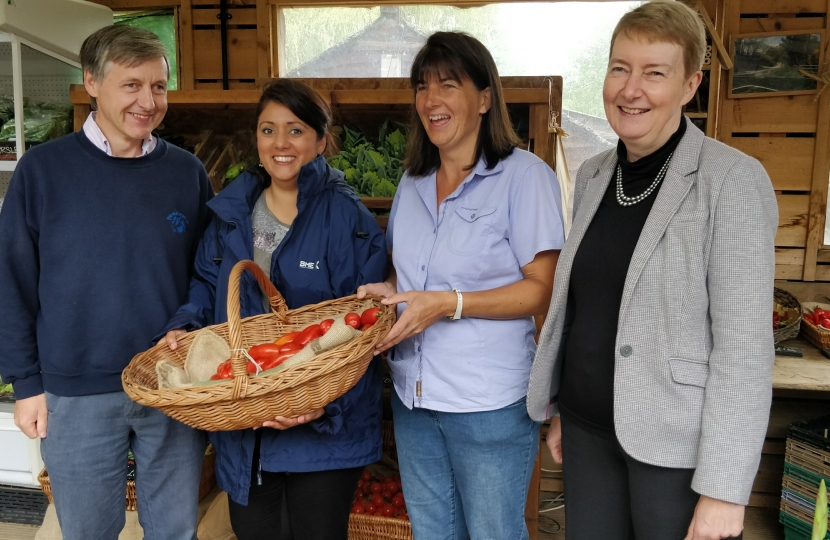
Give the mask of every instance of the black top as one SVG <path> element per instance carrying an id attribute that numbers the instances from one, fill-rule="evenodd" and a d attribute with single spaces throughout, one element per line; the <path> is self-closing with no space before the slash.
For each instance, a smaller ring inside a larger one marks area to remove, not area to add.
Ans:
<path id="1" fill-rule="evenodd" d="M 563 414 L 594 427 L 614 432 L 613 399 L 615 359 L 615 345 L 619 314 L 626 276 L 636 244 L 662 184 L 640 203 L 625 207 L 619 204 L 616 195 L 616 171 L 577 250 L 572 267 L 563 338 L 564 356 L 563 372 L 559 398 L 559 406 Z M 681 118 L 680 127 L 663 147 L 633 163 L 628 161 L 625 144 L 619 140 L 617 151 L 618 163 L 622 171 L 624 196 L 634 197 L 644 193 L 652 183 L 671 153 L 676 149 L 686 130 L 686 122 Z"/>

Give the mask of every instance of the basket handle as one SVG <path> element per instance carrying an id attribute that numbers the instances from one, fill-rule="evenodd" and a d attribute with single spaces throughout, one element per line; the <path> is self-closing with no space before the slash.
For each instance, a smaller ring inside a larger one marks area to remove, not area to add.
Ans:
<path id="1" fill-rule="evenodd" d="M 258 265 L 250 260 L 242 260 L 234 265 L 230 273 L 228 291 L 227 304 L 229 335 L 229 341 L 232 352 L 231 361 L 234 384 L 232 399 L 237 400 L 245 397 L 248 385 L 247 358 L 242 352 L 242 333 L 240 292 L 242 273 L 247 270 L 255 277 L 260 286 L 267 295 L 273 312 L 283 321 L 287 320 L 287 306 L 285 300 Z"/>

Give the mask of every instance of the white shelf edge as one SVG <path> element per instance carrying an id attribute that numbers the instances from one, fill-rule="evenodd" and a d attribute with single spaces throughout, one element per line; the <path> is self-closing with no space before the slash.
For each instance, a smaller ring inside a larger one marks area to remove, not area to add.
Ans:
<path id="1" fill-rule="evenodd" d="M 17 160 L 0 160 L 0 172 L 13 172 L 15 169 L 18 162 Z"/>

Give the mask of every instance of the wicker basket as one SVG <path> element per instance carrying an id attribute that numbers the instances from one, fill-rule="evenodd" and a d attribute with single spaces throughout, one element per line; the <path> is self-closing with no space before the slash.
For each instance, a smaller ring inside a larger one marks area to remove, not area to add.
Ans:
<path id="1" fill-rule="evenodd" d="M 805 339 L 820 349 L 830 349 L 830 330 L 818 327 L 805 320 L 801 326 L 802 331 L 801 334 Z M 823 309 L 830 310 L 830 304 L 811 302 L 805 302 L 803 305 L 804 311 L 811 311 L 817 307 Z"/>
<path id="2" fill-rule="evenodd" d="M 789 339 L 795 338 L 799 333 L 802 317 L 802 307 L 799 301 L 790 293 L 781 289 L 774 288 L 774 303 L 786 309 L 797 309 L 798 315 L 790 320 L 786 326 L 773 330 L 774 342 L 776 344 Z"/>
<path id="3" fill-rule="evenodd" d="M 348 528 L 348 540 L 413 540 L 411 522 L 395 518 L 383 517 L 352 513 L 350 516 Z"/>
<path id="4" fill-rule="evenodd" d="M 241 261 L 235 265 L 230 275 L 228 295 L 228 323 L 209 327 L 229 342 L 232 350 L 233 379 L 209 385 L 172 389 L 158 389 L 155 366 L 158 361 L 168 358 L 183 367 L 194 333 L 187 334 L 180 339 L 176 351 L 171 351 L 162 339 L 155 347 L 134 357 L 122 374 L 122 383 L 127 394 L 138 403 L 156 408 L 189 426 L 209 431 L 222 431 L 244 429 L 259 426 L 277 416 L 296 417 L 324 406 L 344 394 L 356 384 L 368 368 L 376 345 L 389 331 L 394 321 L 394 311 L 380 304 L 381 297 L 368 297 L 359 301 L 354 295 L 288 311 L 284 300 L 259 267 L 252 261 Z M 383 309 L 377 323 L 356 338 L 283 371 L 267 375 L 249 376 L 246 369 L 247 360 L 241 349 L 274 340 L 288 332 L 300 330 L 318 320 L 361 309 L 368 302 Z M 251 272 L 269 297 L 273 313 L 240 319 L 240 283 L 244 270 Z"/>
<path id="5" fill-rule="evenodd" d="M 205 454 L 200 483 L 198 497 L 200 502 L 210 493 L 215 485 L 215 461 L 216 455 L 211 445 Z M 137 507 L 136 484 L 134 480 L 128 480 L 126 490 L 126 511 L 136 511 Z M 44 467 L 37 477 L 42 489 L 50 504 L 54 504 L 50 479 L 46 470 Z"/>

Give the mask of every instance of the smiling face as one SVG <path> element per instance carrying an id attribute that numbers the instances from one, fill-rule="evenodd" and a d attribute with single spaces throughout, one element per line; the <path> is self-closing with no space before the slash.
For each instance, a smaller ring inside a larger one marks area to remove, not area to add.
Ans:
<path id="1" fill-rule="evenodd" d="M 483 116 L 491 107 L 490 89 L 478 90 L 469 78 L 461 81 L 435 76 L 424 82 L 417 85 L 415 101 L 416 110 L 430 140 L 438 149 L 442 160 L 453 157 L 459 160 L 469 162 L 474 156 Z"/>
<path id="2" fill-rule="evenodd" d="M 258 119 L 257 144 L 260 161 L 274 183 L 287 189 L 295 188 L 301 167 L 313 160 L 325 150 L 326 142 L 325 138 L 318 138 L 316 131 L 303 122 L 288 108 L 280 103 L 269 102 L 263 109 Z"/>
<path id="3" fill-rule="evenodd" d="M 164 57 L 147 60 L 133 67 L 113 62 L 101 80 L 96 80 L 89 71 L 84 71 L 84 84 L 88 94 L 97 99 L 97 109 L 96 122 L 109 142 L 113 155 L 120 157 L 132 157 L 141 155 L 142 143 L 162 121 L 167 110 L 167 91 L 168 67 Z"/>
<path id="4" fill-rule="evenodd" d="M 635 160 L 650 154 L 664 145 L 679 126 L 682 107 L 692 99 L 703 75 L 699 70 L 687 78 L 684 69 L 683 48 L 675 43 L 659 42 L 650 43 L 646 40 L 619 34 L 613 46 L 603 89 L 604 108 L 610 125 L 626 146 L 631 161 Z"/>

